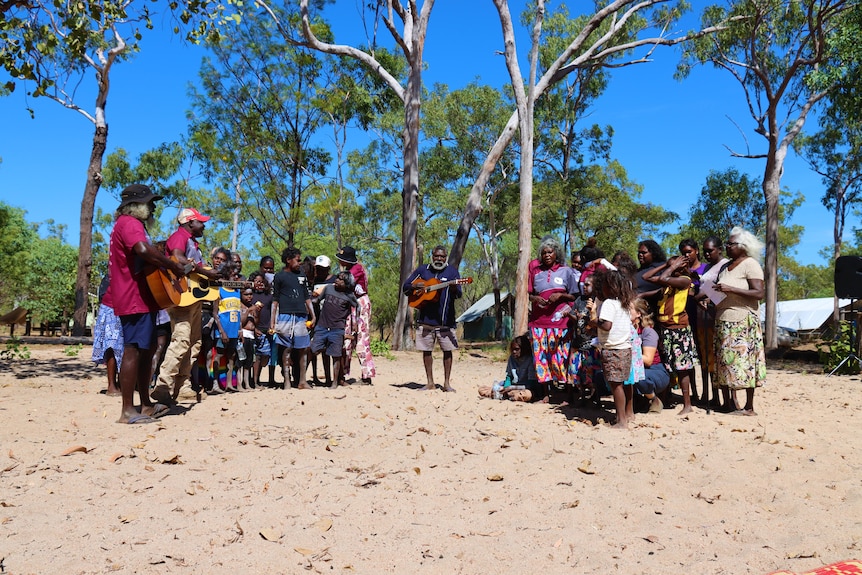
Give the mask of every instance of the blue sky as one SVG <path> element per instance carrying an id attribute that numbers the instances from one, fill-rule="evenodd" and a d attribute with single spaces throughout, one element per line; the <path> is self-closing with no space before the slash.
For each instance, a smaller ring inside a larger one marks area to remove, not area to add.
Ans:
<path id="1" fill-rule="evenodd" d="M 760 181 L 764 161 L 732 158 L 725 146 L 741 151 L 747 143 L 733 122 L 742 127 L 754 151 L 764 150 L 764 140 L 749 130 L 752 123 L 744 105 L 742 90 L 726 72 L 701 67 L 682 83 L 672 79 L 680 51 L 670 48 L 655 51 L 653 62 L 616 70 L 606 93 L 599 99 L 586 122 L 613 125 L 615 132 L 612 155 L 626 167 L 630 179 L 644 186 L 643 200 L 659 204 L 684 216 L 700 191 L 710 170 L 723 170 L 732 166 Z M 53 220 L 68 227 L 66 239 L 77 246 L 79 213 L 94 126 L 81 115 L 45 98 L 27 100 L 23 88 L 0 100 L 5 135 L 0 141 L 0 200 L 27 210 L 28 221 Z M 106 116 L 109 124 L 108 153 L 122 147 L 133 157 L 162 143 L 177 140 L 185 133 L 188 84 L 196 82 L 203 49 L 185 44 L 157 20 L 155 30 L 145 32 L 139 55 L 114 67 Z M 426 86 L 438 81 L 456 89 L 478 78 L 486 84 L 502 86 L 507 80 L 499 21 L 491 1 L 453 2 L 438 0 L 432 14 L 426 46 Z M 803 194 L 807 202 L 796 212 L 793 222 L 805 225 L 805 233 L 795 255 L 801 263 L 823 263 L 818 251 L 832 242 L 832 215 L 821 205 L 821 179 L 791 152 L 781 186 Z M 325 12 L 339 41 L 362 41 L 362 32 L 359 28 L 356 3 L 339 0 Z M 91 74 L 80 88 L 82 106 L 92 111 Z M 96 204 L 107 212 L 116 208 L 117 200 L 102 190 Z M 525 54 L 528 47 L 520 37 L 519 52 Z M 35 120 L 25 111 L 28 105 L 35 110 Z M 859 225 L 855 218 L 848 218 L 847 227 Z M 685 24 L 686 29 L 697 25 L 693 19 Z M 813 131 L 816 127 L 810 120 L 806 128 Z"/>

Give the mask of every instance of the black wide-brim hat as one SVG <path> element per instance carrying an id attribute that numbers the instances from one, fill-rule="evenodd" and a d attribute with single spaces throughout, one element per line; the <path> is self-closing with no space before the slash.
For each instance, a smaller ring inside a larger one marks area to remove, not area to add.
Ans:
<path id="1" fill-rule="evenodd" d="M 126 187 L 121 194 L 121 202 L 118 209 L 132 203 L 137 203 L 146 204 L 152 201 L 159 200 L 164 197 L 154 193 L 148 186 L 141 184 L 133 184 Z"/>
<path id="2" fill-rule="evenodd" d="M 336 259 L 344 263 L 350 264 L 354 264 L 358 263 L 355 249 L 349 246 L 343 246 L 336 254 Z"/>

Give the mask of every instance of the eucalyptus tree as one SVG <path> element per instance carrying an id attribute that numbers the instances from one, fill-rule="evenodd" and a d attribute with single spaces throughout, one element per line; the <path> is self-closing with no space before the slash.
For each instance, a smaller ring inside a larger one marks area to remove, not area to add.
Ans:
<path id="1" fill-rule="evenodd" d="M 854 66 L 829 96 L 826 108 L 819 118 L 819 130 L 812 135 L 801 134 L 794 142 L 794 146 L 814 171 L 819 174 L 826 189 L 822 197 L 823 205 L 833 213 L 833 236 L 832 259 L 836 260 L 841 254 L 846 220 L 849 210 L 862 200 L 862 114 L 860 110 L 861 102 L 858 95 L 859 83 L 859 66 Z"/>
<path id="2" fill-rule="evenodd" d="M 765 150 L 752 150 L 747 144 L 743 151 L 731 150 L 732 156 L 764 160 L 762 188 L 766 209 L 766 244 L 765 275 L 766 299 L 765 344 L 768 349 L 777 347 L 776 313 L 779 255 L 779 200 L 786 156 L 793 141 L 798 136 L 815 105 L 827 96 L 848 66 L 858 60 L 855 48 L 848 48 L 859 29 L 849 20 L 859 8 L 854 0 L 737 0 L 726 6 L 710 6 L 703 11 L 702 23 L 707 26 L 722 22 L 729 22 L 721 33 L 697 40 L 687 50 L 678 74 L 684 78 L 694 64 L 710 64 L 728 72 L 743 89 L 746 107 L 753 122 L 753 132 L 765 140 Z"/>
<path id="3" fill-rule="evenodd" d="M 78 113 L 95 128 L 81 207 L 78 261 L 75 288 L 74 335 L 83 334 L 88 304 L 89 279 L 91 264 L 91 238 L 95 200 L 101 183 L 102 158 L 106 147 L 108 130 L 105 108 L 109 92 L 111 68 L 136 49 L 141 36 L 140 27 L 150 27 L 149 14 L 146 4 L 133 3 L 129 0 L 87 2 L 34 0 L 26 3 L 16 3 L 0 13 L 0 28 L 5 46 L 0 52 L 0 63 L 14 80 L 7 85 L 13 90 L 16 81 L 24 82 L 33 97 L 45 97 Z M 91 73 L 95 79 L 96 95 L 91 108 L 76 99 L 76 89 Z"/>
<path id="4" fill-rule="evenodd" d="M 331 160 L 330 152 L 311 141 L 328 122 L 327 113 L 317 104 L 329 88 L 326 68 L 331 62 L 312 53 L 307 49 L 286 43 L 270 17 L 247 13 L 230 36 L 224 35 L 210 43 L 212 56 L 205 59 L 200 72 L 202 89 L 193 91 L 192 138 L 215 180 L 219 182 L 223 190 L 237 190 L 236 198 L 224 197 L 226 203 L 255 223 L 264 243 L 270 245 L 295 245 L 298 230 L 306 219 L 307 191 L 324 174 Z"/>
<path id="5" fill-rule="evenodd" d="M 404 115 L 402 157 L 403 167 L 402 210 L 402 226 L 400 252 L 400 280 L 406 279 L 415 266 L 416 254 L 417 210 L 419 198 L 419 156 L 423 59 L 424 47 L 430 16 L 435 0 L 424 0 L 420 8 L 415 0 L 411 0 L 405 5 L 399 0 L 372 0 L 365 8 L 373 20 L 370 27 L 376 35 L 379 25 L 383 26 L 392 38 L 406 64 L 406 78 L 402 81 L 385 62 L 378 59 L 376 52 L 376 36 L 369 47 L 362 48 L 329 42 L 315 31 L 309 11 L 309 0 L 300 0 L 303 43 L 313 49 L 325 53 L 354 59 L 362 63 L 385 83 L 402 102 Z M 393 349 L 409 346 L 407 317 L 409 310 L 406 297 L 401 293 L 396 316 Z M 266 3 L 259 0 L 257 4 L 277 19 L 277 14 Z M 294 37 L 293 32 L 278 19 L 280 27 L 288 37 Z"/>
<path id="6" fill-rule="evenodd" d="M 450 261 L 459 262 L 474 219 L 481 208 L 481 196 L 489 175 L 500 155 L 518 131 L 520 142 L 520 194 L 519 253 L 516 300 L 517 304 L 514 325 L 516 332 L 526 331 L 527 322 L 527 267 L 532 255 L 532 201 L 535 107 L 537 102 L 549 89 L 577 70 L 593 67 L 619 67 L 649 61 L 653 50 L 658 46 L 671 46 L 721 29 L 721 24 L 710 26 L 698 32 L 676 36 L 668 32 L 686 7 L 685 3 L 666 0 L 616 0 L 598 8 L 593 14 L 587 14 L 569 34 L 567 42 L 562 42 L 555 58 L 549 57 L 546 65 L 539 57 L 543 39 L 542 33 L 545 16 L 545 1 L 538 0 L 528 8 L 530 15 L 524 18 L 531 28 L 528 73 L 522 74 L 515 37 L 515 29 L 507 0 L 494 0 L 500 21 L 507 65 L 517 107 L 489 153 L 476 179 L 454 242 Z"/>

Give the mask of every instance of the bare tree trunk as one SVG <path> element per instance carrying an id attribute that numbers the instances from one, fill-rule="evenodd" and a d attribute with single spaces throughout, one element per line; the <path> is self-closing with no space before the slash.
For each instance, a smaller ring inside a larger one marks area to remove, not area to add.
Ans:
<path id="1" fill-rule="evenodd" d="M 239 217 L 241 197 L 242 173 L 239 174 L 235 187 L 235 207 L 233 211 L 233 225 L 231 247 L 231 251 L 233 252 L 237 250 L 238 242 L 238 237 Z"/>
<path id="2" fill-rule="evenodd" d="M 102 165 L 102 160 L 106 147 L 108 129 L 107 124 L 95 127 L 92 150 L 87 172 L 87 178 L 83 198 L 81 203 L 79 243 L 75 295 L 75 310 L 73 316 L 73 327 L 72 332 L 74 336 L 81 336 L 85 334 L 87 312 L 89 308 L 89 296 L 90 274 L 92 263 L 92 231 L 95 201 L 102 181 L 101 169 Z"/>
<path id="3" fill-rule="evenodd" d="M 843 230 L 844 197 L 846 188 L 842 186 L 842 190 L 836 195 L 835 204 L 835 215 L 833 231 L 833 266 L 835 265 L 841 253 Z M 840 305 L 837 293 L 834 297 L 833 316 L 833 322 L 837 330 L 840 325 Z"/>
<path id="4" fill-rule="evenodd" d="M 763 189 L 766 205 L 766 249 L 764 270 L 765 274 L 765 294 L 766 306 L 764 338 L 766 350 L 775 349 L 777 345 L 777 291 L 778 245 L 779 211 L 780 180 L 786 149 L 777 149 L 774 153 L 768 154 L 763 184 Z"/>
<path id="5" fill-rule="evenodd" d="M 400 263 L 399 294 L 392 348 L 396 350 L 404 350 L 413 349 L 413 340 L 409 337 L 410 321 L 410 310 L 407 298 L 400 288 L 416 267 L 417 225 L 417 216 L 419 192 L 419 152 L 422 75 L 422 56 L 425 38 L 425 28 L 420 28 L 413 31 L 410 70 L 406 89 L 404 95 L 405 121 L 403 147 L 404 169 L 402 199 L 402 239 L 400 253 Z"/>

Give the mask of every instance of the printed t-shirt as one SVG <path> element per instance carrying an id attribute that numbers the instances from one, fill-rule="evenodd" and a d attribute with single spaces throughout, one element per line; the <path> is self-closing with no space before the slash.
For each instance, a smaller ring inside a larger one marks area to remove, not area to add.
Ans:
<path id="1" fill-rule="evenodd" d="M 334 285 L 328 283 L 323 293 L 323 302 L 317 327 L 332 329 L 344 329 L 348 318 L 352 309 L 358 307 L 358 302 L 354 294 L 341 292 L 337 291 Z"/>
<path id="2" fill-rule="evenodd" d="M 310 297 L 305 276 L 287 270 L 283 270 L 276 275 L 273 281 L 273 298 L 278 304 L 278 314 L 289 314 L 307 316 L 308 311 L 305 303 Z"/>
<path id="3" fill-rule="evenodd" d="M 578 280 L 573 269 L 558 263 L 547 269 L 543 269 L 539 260 L 532 260 L 528 268 L 528 292 L 547 299 L 552 293 L 566 293 L 575 295 L 579 293 Z M 572 306 L 572 301 L 562 301 L 557 304 L 543 307 L 533 304 L 530 311 L 529 326 L 539 328 L 567 328 L 569 317 L 563 313 L 560 318 L 555 321 L 553 316 L 567 305 Z"/>

